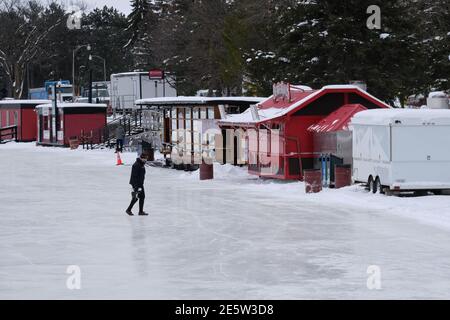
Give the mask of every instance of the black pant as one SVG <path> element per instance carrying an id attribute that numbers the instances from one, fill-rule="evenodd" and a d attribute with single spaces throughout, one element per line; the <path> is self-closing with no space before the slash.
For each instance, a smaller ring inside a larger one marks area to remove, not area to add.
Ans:
<path id="1" fill-rule="evenodd" d="M 117 139 L 116 150 L 118 152 L 123 152 L 123 148 L 124 140 L 122 139 Z"/>
<path id="2" fill-rule="evenodd" d="M 131 211 L 136 203 L 139 201 L 139 211 L 140 213 L 144 212 L 145 192 L 144 188 L 140 188 L 141 190 L 142 191 L 137 191 L 140 189 L 138 188 L 133 188 L 134 191 L 132 193 L 132 199 L 129 207 L 128 207 L 127 211 Z"/>

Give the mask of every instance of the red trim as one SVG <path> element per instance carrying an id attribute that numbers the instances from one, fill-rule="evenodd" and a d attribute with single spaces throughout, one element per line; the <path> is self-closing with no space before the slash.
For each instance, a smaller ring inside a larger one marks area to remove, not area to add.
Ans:
<path id="1" fill-rule="evenodd" d="M 323 96 L 327 94 L 334 93 L 344 93 L 348 100 L 348 93 L 355 93 L 363 97 L 369 101 L 377 105 L 381 108 L 390 108 L 390 106 L 377 100 L 366 94 L 356 89 L 350 88 L 348 89 L 324 89 L 321 93 L 311 97 L 300 105 L 286 114 L 282 115 L 278 117 L 261 121 L 254 124 L 258 125 L 270 121 L 276 120 L 286 116 L 290 117 L 293 114 L 302 109 L 306 107 L 310 104 Z M 349 103 L 344 103 L 347 104 Z"/>

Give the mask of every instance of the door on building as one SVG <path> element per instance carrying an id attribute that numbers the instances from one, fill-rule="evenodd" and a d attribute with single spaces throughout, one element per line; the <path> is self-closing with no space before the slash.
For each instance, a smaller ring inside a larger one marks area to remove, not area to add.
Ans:
<path id="1" fill-rule="evenodd" d="M 288 170 L 285 176 L 296 177 L 301 180 L 302 169 L 301 166 L 301 155 L 299 142 L 297 138 L 287 137 L 286 140 L 286 145 L 287 157 L 285 158 L 287 161 L 287 168 Z"/>

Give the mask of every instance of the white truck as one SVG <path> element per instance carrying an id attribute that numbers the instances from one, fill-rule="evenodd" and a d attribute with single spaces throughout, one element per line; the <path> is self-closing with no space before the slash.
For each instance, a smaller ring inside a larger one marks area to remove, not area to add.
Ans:
<path id="1" fill-rule="evenodd" d="M 121 110 L 121 111 L 128 110 L 135 108 L 135 101 L 138 100 L 147 98 L 170 97 L 177 97 L 177 92 L 175 88 L 175 79 L 173 75 L 161 73 L 161 78 L 152 78 L 151 72 L 127 72 L 129 73 L 112 74 L 111 77 L 111 96 L 110 94 L 112 108 L 115 112 Z"/>
<path id="2" fill-rule="evenodd" d="M 438 194 L 445 190 L 450 190 L 450 110 L 435 110 L 385 109 L 383 110 L 371 110 L 360 112 L 352 118 L 350 127 L 353 132 L 353 181 L 367 184 L 368 188 L 372 193 L 399 193 L 407 191 L 413 191 L 420 194 L 430 191 Z"/>

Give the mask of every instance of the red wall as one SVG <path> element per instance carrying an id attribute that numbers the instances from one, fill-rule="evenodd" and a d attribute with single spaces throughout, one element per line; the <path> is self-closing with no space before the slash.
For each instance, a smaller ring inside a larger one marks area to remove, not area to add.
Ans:
<path id="1" fill-rule="evenodd" d="M 21 127 L 19 128 L 19 132 L 20 140 L 23 141 L 33 141 L 37 140 L 37 118 L 36 113 L 34 109 L 22 109 L 21 116 Z"/>
<path id="2" fill-rule="evenodd" d="M 69 139 L 74 136 L 80 137 L 82 129 L 85 133 L 85 134 L 89 135 L 91 130 L 97 130 L 103 128 L 106 124 L 106 116 L 105 112 L 100 114 L 69 114 L 64 116 L 64 142 L 67 146 L 69 143 Z"/>
<path id="3" fill-rule="evenodd" d="M 313 134 L 307 130 L 310 126 L 320 121 L 325 116 L 293 116 L 289 118 L 286 124 L 286 137 L 295 137 L 299 139 L 300 149 L 299 151 L 302 153 L 311 153 L 314 151 L 313 138 Z M 286 153 L 294 152 L 298 152 L 291 143 L 287 143 L 286 149 Z M 308 158 L 312 157 L 312 155 L 302 155 L 303 158 Z"/>
<path id="4" fill-rule="evenodd" d="M 15 125 L 14 120 L 14 112 L 17 112 L 18 114 L 18 122 L 20 126 L 20 109 L 18 108 L 2 108 L 0 109 L 1 115 L 2 127 L 11 126 Z M 12 139 L 12 136 L 4 136 L 3 139 Z M 9 123 L 7 123 L 7 116 L 9 119 Z M 20 130 L 19 133 L 17 134 L 20 134 Z M 19 138 L 17 139 L 20 139 L 20 135 Z"/>
<path id="5" fill-rule="evenodd" d="M 25 109 L 17 108 L 11 108 L 7 109 L 5 108 L 0 109 L 1 117 L 1 126 L 6 128 L 7 124 L 6 117 L 9 112 L 9 126 L 14 125 L 14 113 L 17 112 L 18 139 L 18 141 L 35 141 L 37 137 L 37 121 L 36 114 L 34 110 L 29 108 Z"/>
<path id="6" fill-rule="evenodd" d="M 0 112 L 1 112 L 1 115 L 2 127 L 11 126 L 15 125 L 14 116 L 15 113 L 17 113 L 17 117 L 18 135 L 18 141 L 21 141 L 20 131 L 21 123 L 20 108 L 2 108 Z M 9 124 L 7 124 L 7 114 L 9 114 Z M 8 137 L 3 137 L 6 138 L 10 138 Z"/>
<path id="7" fill-rule="evenodd" d="M 5 113 L 6 115 L 6 110 L 0 109 L 0 122 L 1 120 L 0 124 L 0 127 L 4 127 L 6 126 L 5 122 L 6 124 Z"/>
<path id="8" fill-rule="evenodd" d="M 6 127 L 7 125 L 7 113 L 9 113 L 9 126 L 15 125 L 14 124 L 14 112 L 17 111 L 18 113 L 18 118 L 20 121 L 20 109 L 18 108 L 4 108 L 0 109 L 2 113 L 1 119 L 2 121 L 2 127 Z M 19 120 L 19 124 L 20 126 L 20 122 Z"/>

